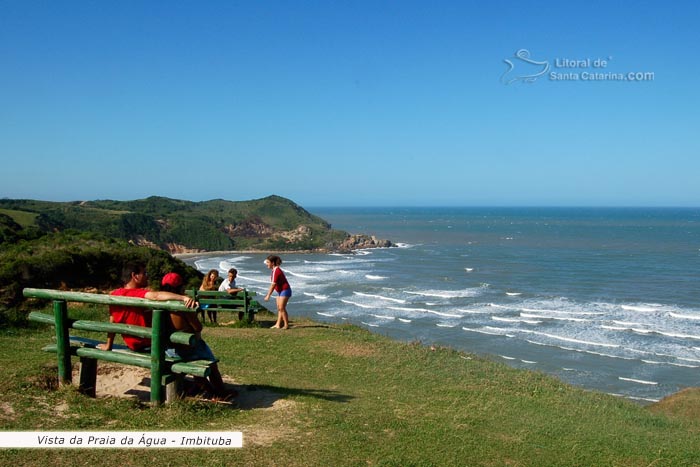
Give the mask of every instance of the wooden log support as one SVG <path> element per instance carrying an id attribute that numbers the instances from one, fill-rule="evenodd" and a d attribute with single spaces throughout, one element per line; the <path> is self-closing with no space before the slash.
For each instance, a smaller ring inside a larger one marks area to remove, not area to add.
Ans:
<path id="1" fill-rule="evenodd" d="M 28 298 L 34 298 L 54 300 L 61 300 L 73 302 L 78 302 L 111 305 L 133 306 L 143 308 L 158 309 L 170 311 L 178 311 L 193 312 L 194 310 L 187 308 L 179 301 L 157 301 L 138 298 L 79 292 L 71 292 L 48 289 L 24 288 L 23 295 Z"/>
<path id="2" fill-rule="evenodd" d="M 151 357 L 151 403 L 154 405 L 161 405 L 165 400 L 165 392 L 162 380 L 165 364 L 165 352 L 166 348 L 164 334 L 165 319 L 169 316 L 161 309 L 153 309 L 152 324 Z"/>
<path id="3" fill-rule="evenodd" d="M 80 360 L 79 384 L 78 389 L 81 393 L 93 398 L 96 397 L 97 366 L 97 359 L 86 357 L 81 357 Z"/>
<path id="4" fill-rule="evenodd" d="M 170 402 L 176 400 L 181 399 L 183 391 L 184 385 L 184 377 L 181 375 L 175 375 L 175 377 L 165 382 L 165 394 L 166 402 Z"/>
<path id="5" fill-rule="evenodd" d="M 53 306 L 57 344 L 58 370 L 59 384 L 66 384 L 70 385 L 72 380 L 72 370 L 70 349 L 69 326 L 67 312 L 67 303 L 63 300 L 54 300 Z"/>
<path id="6" fill-rule="evenodd" d="M 124 364 L 146 368 L 151 368 L 151 359 L 149 354 L 141 354 L 131 351 L 125 352 L 100 350 L 95 348 L 83 347 L 74 349 L 73 353 L 80 357 L 86 357 L 116 363 Z M 48 346 L 46 350 L 50 350 Z"/>

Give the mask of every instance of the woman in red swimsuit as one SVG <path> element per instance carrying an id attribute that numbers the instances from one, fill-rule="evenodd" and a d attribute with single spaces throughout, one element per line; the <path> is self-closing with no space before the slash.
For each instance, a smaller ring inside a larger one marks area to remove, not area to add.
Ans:
<path id="1" fill-rule="evenodd" d="M 278 292 L 278 296 L 276 301 L 278 314 L 277 323 L 271 328 L 280 329 L 288 329 L 289 325 L 288 313 L 286 309 L 286 305 L 292 295 L 291 288 L 284 273 L 280 268 L 282 261 L 280 257 L 276 255 L 271 255 L 264 261 L 268 268 L 272 270 L 271 277 L 271 284 L 268 293 L 263 300 L 268 301 L 274 291 Z"/>

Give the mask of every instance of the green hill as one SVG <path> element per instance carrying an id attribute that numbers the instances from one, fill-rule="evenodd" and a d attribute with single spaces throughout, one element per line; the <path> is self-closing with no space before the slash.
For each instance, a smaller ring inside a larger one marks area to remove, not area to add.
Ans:
<path id="1" fill-rule="evenodd" d="M 73 229 L 78 231 L 100 233 L 108 237 L 125 240 L 137 245 L 156 247 L 172 253 L 247 249 L 270 250 L 335 250 L 350 236 L 345 232 L 332 229 L 330 224 L 287 199 L 274 195 L 262 199 L 247 201 L 215 200 L 196 202 L 154 196 L 145 199 L 130 201 L 99 200 L 91 201 L 55 202 L 34 200 L 0 200 L 0 215 L 4 221 L 0 225 L 3 237 L 13 241 L 12 227 L 16 232 L 17 226 L 46 233 Z"/>

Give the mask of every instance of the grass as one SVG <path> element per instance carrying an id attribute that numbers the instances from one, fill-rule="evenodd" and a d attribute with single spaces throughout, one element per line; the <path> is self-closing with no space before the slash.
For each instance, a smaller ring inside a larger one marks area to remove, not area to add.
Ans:
<path id="1" fill-rule="evenodd" d="M 232 450 L 80 450 L 0 450 L 0 464 L 18 466 L 51 463 L 70 466 L 103 464 L 126 465 L 384 466 L 699 466 L 700 458 L 698 447 L 700 395 L 694 389 L 652 406 L 644 407 L 612 396 L 581 390 L 539 373 L 513 369 L 501 363 L 445 348 L 431 349 L 416 343 L 399 343 L 352 326 L 329 326 L 299 319 L 289 331 L 268 330 L 272 318 L 259 316 L 263 326 L 249 328 L 205 327 L 204 336 L 221 361 L 222 372 L 232 378 L 246 397 L 237 408 L 199 400 L 184 400 L 157 409 L 131 399 L 88 399 L 69 387 L 56 388 L 54 356 L 42 353 L 39 348 L 51 340 L 53 329 L 5 330 L 0 337 L 0 419 L 4 430 L 149 431 L 243 431 L 244 448 Z M 107 313 L 99 310 L 81 310 L 82 314 Z"/>
<path id="2" fill-rule="evenodd" d="M 0 208 L 0 214 L 4 214 L 10 217 L 21 226 L 25 228 L 31 226 L 35 225 L 36 218 L 38 215 L 37 213 L 25 211 L 6 209 Z"/>

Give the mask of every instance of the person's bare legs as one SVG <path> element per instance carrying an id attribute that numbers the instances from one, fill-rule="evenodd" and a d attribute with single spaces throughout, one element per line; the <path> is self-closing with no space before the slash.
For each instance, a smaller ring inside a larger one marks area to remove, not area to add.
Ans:
<path id="1" fill-rule="evenodd" d="M 289 297 L 277 297 L 278 318 L 276 326 L 281 329 L 288 329 L 289 325 L 288 312 L 287 314 L 286 305 L 289 300 Z"/>
<path id="2" fill-rule="evenodd" d="M 236 397 L 238 394 L 238 392 L 234 390 L 228 389 L 223 381 L 221 374 L 216 363 L 211 365 L 211 372 L 209 377 L 209 381 L 216 395 L 220 397 Z"/>

